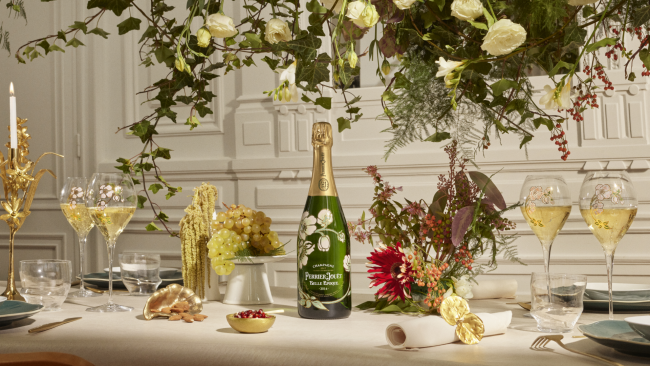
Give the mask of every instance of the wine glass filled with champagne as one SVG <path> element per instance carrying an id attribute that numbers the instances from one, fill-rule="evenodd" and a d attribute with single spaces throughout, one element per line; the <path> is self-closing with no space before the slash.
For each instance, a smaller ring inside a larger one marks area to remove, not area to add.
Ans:
<path id="1" fill-rule="evenodd" d="M 84 286 L 84 255 L 87 236 L 94 226 L 94 222 L 89 213 L 85 203 L 88 180 L 84 177 L 68 177 L 65 182 L 61 191 L 60 198 L 60 206 L 64 215 L 77 234 L 79 244 L 80 262 L 80 290 L 69 294 L 68 297 L 76 298 L 77 297 L 90 297 L 101 296 L 101 294 L 86 290 Z"/>
<path id="2" fill-rule="evenodd" d="M 556 237 L 568 219 L 571 209 L 571 199 L 569 190 L 567 184 L 561 176 L 547 175 L 529 175 L 526 178 L 521 190 L 520 196 L 524 204 L 520 208 L 525 219 L 539 240 L 542 246 L 544 257 L 544 268 L 546 273 L 549 273 L 551 247 Z"/>
<path id="3" fill-rule="evenodd" d="M 88 186 L 86 205 L 93 221 L 104 237 L 108 248 L 109 270 L 109 298 L 108 303 L 96 307 L 88 308 L 87 311 L 98 312 L 115 312 L 130 311 L 134 308 L 115 304 L 113 300 L 112 288 L 113 274 L 113 258 L 117 238 L 129 222 L 135 212 L 137 200 L 133 182 L 129 175 L 118 173 L 94 173 Z"/>
<path id="4" fill-rule="evenodd" d="M 620 241 L 626 233 L 635 218 L 637 211 L 637 196 L 630 178 L 625 172 L 591 172 L 585 177 L 580 192 L 580 211 L 589 228 L 600 243 L 605 253 L 607 269 L 609 300 L 609 320 L 613 319 L 612 282 L 613 261 L 615 251 Z"/>

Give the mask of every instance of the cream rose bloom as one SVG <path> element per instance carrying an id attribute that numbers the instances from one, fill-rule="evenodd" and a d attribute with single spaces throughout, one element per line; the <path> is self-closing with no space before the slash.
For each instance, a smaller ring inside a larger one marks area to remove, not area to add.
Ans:
<path id="1" fill-rule="evenodd" d="M 204 48 L 209 46 L 212 36 L 209 30 L 204 27 L 201 27 L 197 32 L 196 36 L 197 38 L 197 45 L 200 47 Z"/>
<path id="2" fill-rule="evenodd" d="M 233 20 L 229 17 L 219 13 L 209 15 L 206 21 L 205 25 L 209 30 L 212 36 L 216 38 L 225 38 L 235 36 L 238 32 L 235 27 Z"/>
<path id="3" fill-rule="evenodd" d="M 446 60 L 442 57 L 440 57 L 438 61 L 434 62 L 439 65 L 438 66 L 438 72 L 436 73 L 436 77 L 440 77 L 445 76 L 454 71 L 457 67 L 462 65 L 463 63 L 462 61 L 458 62 L 459 61 L 448 61 Z"/>
<path id="4" fill-rule="evenodd" d="M 465 299 L 471 299 L 473 296 L 472 289 L 472 285 L 469 279 L 469 275 L 465 275 L 458 279 L 454 278 L 456 277 L 451 277 L 454 284 L 455 291 L 457 295 Z"/>
<path id="5" fill-rule="evenodd" d="M 356 25 L 361 28 L 369 28 L 373 26 L 377 23 L 379 19 L 379 15 L 374 5 L 368 5 L 363 1 L 355 1 L 348 4 L 346 16 Z"/>
<path id="6" fill-rule="evenodd" d="M 460 20 L 465 21 L 473 20 L 483 15 L 483 6 L 480 0 L 454 0 L 451 6 L 451 15 L 455 17 Z"/>
<path id="7" fill-rule="evenodd" d="M 338 2 L 335 0 L 321 0 L 322 3 L 324 7 L 328 9 L 332 9 L 333 13 L 337 14 L 341 11 L 343 4 L 344 0 L 338 0 Z M 336 2 L 336 7 L 332 8 L 333 7 Z"/>
<path id="8" fill-rule="evenodd" d="M 599 0 L 568 0 L 568 4 L 574 6 L 580 6 L 585 5 L 592 4 L 598 1 Z"/>
<path id="9" fill-rule="evenodd" d="M 507 19 L 501 19 L 492 25 L 485 37 L 481 48 L 494 56 L 498 56 L 510 53 L 525 42 L 527 33 L 522 26 Z"/>
<path id="10" fill-rule="evenodd" d="M 275 43 L 290 41 L 292 38 L 291 32 L 288 26 L 287 22 L 276 18 L 272 18 L 274 19 L 269 20 L 266 26 L 265 37 L 266 41 L 272 44 L 277 44 Z"/>
<path id="11" fill-rule="evenodd" d="M 394 3 L 399 9 L 404 10 L 408 9 L 418 0 L 393 0 Z"/>

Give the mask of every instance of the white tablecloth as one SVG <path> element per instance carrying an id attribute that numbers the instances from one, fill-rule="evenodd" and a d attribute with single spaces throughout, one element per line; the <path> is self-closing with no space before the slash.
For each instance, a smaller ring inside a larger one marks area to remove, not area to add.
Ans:
<path id="1" fill-rule="evenodd" d="M 542 334 L 535 331 L 535 320 L 522 317 L 525 312 L 516 305 L 507 305 L 514 300 L 471 300 L 470 305 L 473 312 L 513 311 L 513 320 L 506 334 L 484 338 L 478 345 L 451 344 L 412 351 L 399 351 L 391 349 L 386 343 L 385 330 L 388 325 L 405 319 L 406 315 L 379 314 L 355 309 L 350 318 L 342 320 L 311 320 L 299 318 L 296 308 L 295 289 L 272 288 L 276 304 L 261 306 L 265 309 L 284 308 L 286 312 L 277 316 L 276 322 L 269 332 L 260 334 L 240 334 L 229 327 L 224 315 L 249 308 L 244 306 L 226 305 L 219 302 L 205 303 L 203 313 L 210 317 L 201 323 L 172 322 L 160 319 L 145 322 L 141 312 L 147 298 L 115 295 L 116 303 L 136 307 L 134 312 L 105 314 L 85 312 L 85 308 L 106 302 L 107 296 L 78 300 L 68 300 L 60 312 L 43 312 L 0 329 L 0 359 L 3 353 L 34 352 L 63 352 L 80 356 L 97 365 L 222 365 L 227 366 L 250 365 L 307 366 L 330 365 L 378 366 L 389 365 L 518 365 L 600 365 L 598 361 L 562 350 L 558 345 L 550 342 L 548 351 L 534 351 L 529 348 L 534 339 Z M 572 348 L 613 359 L 627 366 L 649 364 L 650 359 L 625 355 L 584 338 L 571 338 L 581 334 L 576 330 L 565 336 L 565 342 Z M 38 334 L 28 334 L 26 330 L 40 325 L 80 316 L 81 320 Z M 606 319 L 608 315 L 584 313 L 578 324 L 583 324 Z M 353 295 L 354 305 L 372 298 L 367 295 Z M 631 315 L 616 315 L 619 320 Z"/>

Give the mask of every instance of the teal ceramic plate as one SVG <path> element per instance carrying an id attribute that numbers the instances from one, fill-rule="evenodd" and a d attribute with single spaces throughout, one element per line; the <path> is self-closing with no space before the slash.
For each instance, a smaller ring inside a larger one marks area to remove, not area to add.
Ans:
<path id="1" fill-rule="evenodd" d="M 98 273 L 92 273 L 84 275 L 84 280 L 86 283 L 94 285 L 103 288 L 107 288 L 109 280 L 108 273 L 102 272 Z M 175 283 L 183 285 L 182 273 L 179 269 L 174 272 L 168 273 L 161 273 L 160 275 L 162 282 L 159 286 L 159 288 L 163 288 L 170 284 Z M 121 277 L 119 273 L 113 273 L 113 284 L 114 288 L 124 289 L 126 288 L 123 283 Z"/>
<path id="2" fill-rule="evenodd" d="M 614 283 L 612 287 L 613 301 L 643 301 L 650 302 L 650 285 L 638 284 L 634 284 Z M 589 283 L 585 290 L 585 299 L 596 300 L 609 300 L 608 291 L 608 287 L 607 283 Z"/>
<path id="3" fill-rule="evenodd" d="M 30 304 L 25 302 L 19 301 L 8 300 L 6 301 L 0 302 L 0 327 L 8 325 L 17 320 L 23 319 L 31 316 L 41 311 L 44 305 L 34 304 Z"/>
<path id="4" fill-rule="evenodd" d="M 625 321 L 611 320 L 605 320 L 586 325 L 581 325 L 577 327 L 582 333 L 590 339 L 600 344 L 614 349 L 620 352 L 637 356 L 646 357 L 650 357 L 650 340 L 646 340 L 633 331 Z"/>
<path id="5" fill-rule="evenodd" d="M 640 301 L 618 301 L 614 300 L 613 305 L 614 311 L 619 311 L 639 313 L 646 312 L 650 311 L 650 300 Z M 583 298 L 584 310 L 586 311 L 590 311 L 609 312 L 609 300 L 591 300 L 585 297 Z"/>

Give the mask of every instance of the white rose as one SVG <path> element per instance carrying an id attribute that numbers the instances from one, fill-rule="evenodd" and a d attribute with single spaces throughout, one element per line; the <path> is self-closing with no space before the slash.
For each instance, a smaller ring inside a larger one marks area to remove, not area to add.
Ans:
<path id="1" fill-rule="evenodd" d="M 277 44 L 275 43 L 290 41 L 292 38 L 291 32 L 288 26 L 287 22 L 276 18 L 272 18 L 266 25 L 265 38 L 266 41 L 272 44 Z"/>
<path id="2" fill-rule="evenodd" d="M 329 236 L 323 236 L 319 239 L 318 246 L 319 250 L 324 252 L 329 251 L 330 247 L 330 240 Z"/>
<path id="3" fill-rule="evenodd" d="M 568 4 L 574 6 L 580 6 L 585 5 L 592 4 L 598 1 L 599 0 L 568 0 Z"/>
<path id="4" fill-rule="evenodd" d="M 206 21 L 205 25 L 209 30 L 212 36 L 216 38 L 225 38 L 235 36 L 238 32 L 235 28 L 233 20 L 229 17 L 219 13 L 209 15 Z"/>
<path id="5" fill-rule="evenodd" d="M 393 0 L 394 3 L 399 9 L 404 10 L 409 9 L 412 5 L 412 4 L 416 2 L 416 0 Z"/>
<path id="6" fill-rule="evenodd" d="M 467 21 L 472 21 L 477 18 L 483 15 L 483 6 L 480 0 L 454 0 L 451 6 L 451 15 L 455 17 L 460 20 Z"/>
<path id="7" fill-rule="evenodd" d="M 337 14 L 341 11 L 343 4 L 344 0 L 338 0 L 338 2 L 335 0 L 321 0 L 322 3 L 324 7 L 328 9 L 332 9 L 333 13 Z M 336 6 L 333 10 L 332 7 L 333 7 L 336 2 Z"/>
<path id="8" fill-rule="evenodd" d="M 373 26 L 377 23 L 379 19 L 379 15 L 374 5 L 369 5 L 362 1 L 355 1 L 348 4 L 346 16 L 351 19 L 354 24 L 361 28 L 368 28 Z"/>
<path id="9" fill-rule="evenodd" d="M 459 279 L 454 278 L 456 277 L 451 277 L 454 283 L 455 291 L 457 295 L 466 299 L 471 299 L 473 296 L 472 289 L 472 285 L 469 280 L 469 275 L 464 275 Z"/>
<path id="10" fill-rule="evenodd" d="M 454 71 L 457 67 L 462 65 L 463 63 L 461 60 L 460 62 L 454 61 L 447 61 L 442 57 L 440 57 L 438 61 L 434 62 L 439 65 L 438 66 L 438 72 L 436 73 L 436 77 L 440 77 L 448 75 L 450 72 Z"/>
<path id="11" fill-rule="evenodd" d="M 522 26 L 507 19 L 501 19 L 492 25 L 485 37 L 481 48 L 494 56 L 498 56 L 510 53 L 525 42 L 527 33 Z"/>

